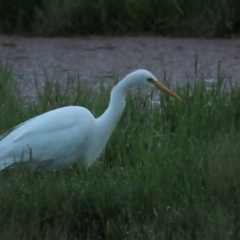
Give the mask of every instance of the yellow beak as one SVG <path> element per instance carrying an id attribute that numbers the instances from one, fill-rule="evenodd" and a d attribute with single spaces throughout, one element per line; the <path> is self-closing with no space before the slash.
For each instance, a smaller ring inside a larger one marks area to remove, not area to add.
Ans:
<path id="1" fill-rule="evenodd" d="M 153 83 L 155 87 L 160 90 L 171 96 L 176 99 L 182 101 L 182 99 L 175 93 L 166 87 L 162 84 L 156 81 L 151 81 L 152 85 Z"/>

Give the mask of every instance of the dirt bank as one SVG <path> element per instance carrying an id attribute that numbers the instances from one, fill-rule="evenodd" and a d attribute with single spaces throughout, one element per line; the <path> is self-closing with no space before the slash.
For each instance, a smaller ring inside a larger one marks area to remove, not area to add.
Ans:
<path id="1" fill-rule="evenodd" d="M 20 85 L 23 96 L 27 97 L 34 98 L 36 94 L 34 82 L 35 77 L 41 86 L 44 81 L 46 71 L 49 78 L 60 78 L 63 82 L 66 77 L 67 73 L 78 74 L 81 79 L 90 81 L 95 80 L 101 81 L 104 79 L 110 80 L 116 76 L 121 78 L 126 74 L 136 69 L 142 68 L 149 69 L 160 81 L 165 72 L 171 76 L 173 83 L 180 84 L 184 84 L 188 78 L 193 79 L 197 76 L 203 75 L 207 78 L 213 78 L 217 76 L 218 63 L 221 63 L 221 70 L 228 78 L 232 78 L 233 82 L 240 82 L 240 39 L 226 40 L 186 39 L 174 39 L 158 37 L 114 37 L 62 38 L 32 38 L 0 36 L 0 55 L 2 60 L 12 64 L 14 73 L 14 77 Z"/>

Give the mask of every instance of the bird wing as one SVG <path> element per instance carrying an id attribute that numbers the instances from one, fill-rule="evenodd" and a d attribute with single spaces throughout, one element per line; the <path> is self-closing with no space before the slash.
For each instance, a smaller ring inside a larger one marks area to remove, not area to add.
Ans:
<path id="1" fill-rule="evenodd" d="M 24 122 L 19 124 L 16 126 L 12 128 L 0 135 L 0 141 L 10 134 L 10 133 L 18 128 L 31 121 L 35 119 L 36 117 L 33 118 L 28 120 Z"/>
<path id="2" fill-rule="evenodd" d="M 15 162 L 24 161 L 29 161 L 31 158 L 39 161 L 43 161 L 51 159 L 54 160 L 64 161 L 72 155 L 74 155 L 81 156 L 84 151 L 84 145 L 91 134 L 95 119 L 91 113 L 87 109 L 80 107 L 65 107 L 48 112 L 27 121 L 19 125 L 3 135 L 3 137 L 0 141 L 0 170 L 10 165 Z"/>

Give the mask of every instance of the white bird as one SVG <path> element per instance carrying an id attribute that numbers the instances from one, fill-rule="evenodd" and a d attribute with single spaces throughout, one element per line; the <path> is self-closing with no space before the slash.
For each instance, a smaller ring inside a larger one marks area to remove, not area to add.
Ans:
<path id="1" fill-rule="evenodd" d="M 114 87 L 111 92 L 110 102 L 108 107 L 104 113 L 96 119 L 89 110 L 83 107 L 77 106 L 69 106 L 60 108 L 44 113 L 29 120 L 17 126 L 0 136 L 0 171 L 10 166 L 16 162 L 28 162 L 35 169 L 48 167 L 47 168 L 57 169 L 70 165 L 79 160 L 88 166 L 92 165 L 100 155 L 112 133 L 125 108 L 125 98 L 127 89 L 133 86 L 154 87 L 170 95 L 176 99 L 181 100 L 180 97 L 160 83 L 157 80 L 151 73 L 146 70 L 138 70 L 129 74 Z"/>

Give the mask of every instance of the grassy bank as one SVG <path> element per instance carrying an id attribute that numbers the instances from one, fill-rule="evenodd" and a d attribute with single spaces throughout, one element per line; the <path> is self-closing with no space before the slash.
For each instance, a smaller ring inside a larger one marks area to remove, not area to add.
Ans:
<path id="1" fill-rule="evenodd" d="M 0 0 L 0 32 L 13 34 L 41 35 L 45 36 L 58 35 L 72 35 L 99 34 L 103 35 L 114 34 L 158 34 L 170 36 L 195 36 L 218 37 L 229 37 L 240 33 L 240 2 L 236 0 L 132 0 L 119 1 L 107 0 L 98 1 L 96 0 L 67 0 L 69 1 L 55 0 L 50 1 L 44 0 L 34 0 L 30 1 L 26 0 Z"/>
<path id="2" fill-rule="evenodd" d="M 78 164 L 71 169 L 59 172 L 45 172 L 33 174 L 24 169 L 9 171 L 0 176 L 0 239 L 139 239 L 184 239 L 235 240 L 240 238 L 240 206 L 240 160 L 239 136 L 240 118 L 240 89 L 236 87 L 226 90 L 223 76 L 219 76 L 217 82 L 207 91 L 204 80 L 179 88 L 175 91 L 184 99 L 184 103 L 173 100 L 162 93 L 161 104 L 153 106 L 149 100 L 150 96 L 143 96 L 139 94 L 132 94 L 128 97 L 125 111 L 108 144 L 105 152 L 94 166 L 87 170 Z M 0 73 L 0 131 L 3 132 L 16 124 L 47 110 L 70 104 L 78 104 L 89 108 L 95 115 L 99 115 L 108 105 L 109 89 L 102 89 L 101 94 L 92 95 L 82 86 L 75 84 L 70 94 L 49 83 L 39 97 L 39 103 L 26 107 L 15 96 L 11 87 L 11 71 L 1 66 Z"/>

